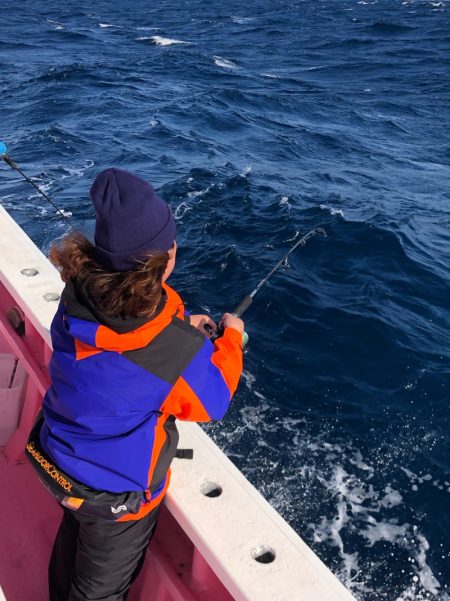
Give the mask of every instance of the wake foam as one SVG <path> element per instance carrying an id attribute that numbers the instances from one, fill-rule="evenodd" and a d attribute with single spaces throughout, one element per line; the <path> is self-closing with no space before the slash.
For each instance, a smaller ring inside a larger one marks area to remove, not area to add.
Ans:
<path id="1" fill-rule="evenodd" d="M 232 417 L 219 424 L 210 424 L 204 427 L 224 451 L 233 459 L 248 478 L 318 554 L 359 601 L 423 601 L 430 600 L 449 601 L 448 595 L 428 562 L 430 543 L 422 529 L 420 520 L 410 513 L 402 481 L 402 473 L 417 486 L 435 484 L 432 474 L 419 475 L 398 465 L 408 448 L 401 449 L 399 444 L 391 456 L 379 450 L 367 457 L 359 447 L 339 438 L 324 418 L 319 435 L 313 426 L 316 419 L 311 420 L 294 412 L 290 415 L 258 389 L 256 376 L 247 369 L 243 373 L 239 404 Z M 378 581 L 381 573 L 384 585 L 375 589 L 371 586 L 372 581 Z M 450 482 L 440 480 L 437 485 L 450 487 Z"/>

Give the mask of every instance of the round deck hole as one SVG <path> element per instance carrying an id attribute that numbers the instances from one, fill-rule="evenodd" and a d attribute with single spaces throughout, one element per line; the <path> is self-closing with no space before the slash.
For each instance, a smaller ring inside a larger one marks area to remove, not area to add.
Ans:
<path id="1" fill-rule="evenodd" d="M 206 496 L 212 498 L 220 496 L 222 493 L 222 487 L 216 483 L 211 481 L 206 481 L 201 485 L 200 489 L 201 493 Z"/>
<path id="2" fill-rule="evenodd" d="M 21 270 L 21 274 L 29 277 L 31 276 L 35 276 L 39 273 L 37 269 L 33 268 L 25 268 Z"/>
<path id="3" fill-rule="evenodd" d="M 260 563 L 266 564 L 271 563 L 275 560 L 276 555 L 274 550 L 270 546 L 266 545 L 258 545 L 251 550 L 251 555 L 254 560 Z"/>

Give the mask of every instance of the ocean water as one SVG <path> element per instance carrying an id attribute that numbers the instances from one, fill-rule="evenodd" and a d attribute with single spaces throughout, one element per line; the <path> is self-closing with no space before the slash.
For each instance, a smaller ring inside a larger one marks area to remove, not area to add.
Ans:
<path id="1" fill-rule="evenodd" d="M 93 223 L 88 191 L 97 172 L 111 165 L 129 169 L 150 180 L 172 207 L 178 222 L 179 260 L 172 282 L 192 310 L 219 316 L 246 295 L 300 236 L 319 225 L 327 231 L 296 251 L 256 298 L 245 319 L 250 338 L 242 383 L 226 419 L 205 429 L 360 601 L 449 600 L 450 574 L 450 445 L 449 441 L 450 325 L 450 2 L 423 0 L 256 0 L 249 2 L 206 0 L 144 2 L 110 0 L 44 3 L 4 0 L 0 20 L 0 133 L 17 163 L 88 233 Z M 67 223 L 5 164 L 0 169 L 0 196 L 5 207 L 43 249 L 67 230 Z"/>

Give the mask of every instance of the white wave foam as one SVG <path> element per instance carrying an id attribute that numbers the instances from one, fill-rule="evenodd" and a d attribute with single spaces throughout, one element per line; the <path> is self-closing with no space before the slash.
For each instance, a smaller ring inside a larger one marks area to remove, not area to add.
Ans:
<path id="1" fill-rule="evenodd" d="M 47 22 L 53 26 L 55 30 L 61 30 L 65 29 L 65 27 L 62 23 L 49 19 L 47 19 Z"/>
<path id="2" fill-rule="evenodd" d="M 213 58 L 214 58 L 214 62 L 217 66 L 230 69 L 238 69 L 239 67 L 232 61 L 228 59 L 218 56 L 214 55 Z"/>
<path id="3" fill-rule="evenodd" d="M 341 209 L 337 209 L 332 207 L 330 207 L 324 204 L 322 204 L 321 203 L 320 208 L 324 210 L 328 210 L 331 215 L 338 215 L 344 218 L 344 213 Z"/>
<path id="4" fill-rule="evenodd" d="M 304 71 L 311 71 L 320 70 L 327 67 L 327 65 L 319 65 L 317 66 L 305 67 L 300 70 Z"/>
<path id="5" fill-rule="evenodd" d="M 373 468 L 368 465 L 363 460 L 361 452 L 357 450 L 350 459 L 350 463 L 351 463 L 360 469 L 370 472 L 372 476 L 373 474 Z"/>
<path id="6" fill-rule="evenodd" d="M 242 173 L 240 175 L 243 177 L 247 177 L 252 171 L 252 167 L 251 165 L 247 165 L 244 169 Z"/>
<path id="7" fill-rule="evenodd" d="M 426 561 L 426 554 L 430 547 L 430 546 L 426 538 L 422 535 L 418 533 L 417 537 L 419 542 L 419 546 L 416 558 L 419 570 L 418 575 L 420 582 L 425 590 L 436 596 L 441 585 L 432 572 Z"/>
<path id="8" fill-rule="evenodd" d="M 87 169 L 88 169 L 94 165 L 94 161 L 87 159 L 83 167 L 70 167 L 63 165 L 52 165 L 52 169 L 62 170 L 64 173 L 56 177 L 51 178 L 46 172 L 32 178 L 38 186 L 40 190 L 46 193 L 50 193 L 52 186 L 59 181 L 63 180 L 70 177 L 82 177 Z M 40 194 L 37 191 L 28 195 L 27 199 L 41 198 Z M 67 216 L 72 216 L 72 213 L 63 209 L 60 210 Z"/>
<path id="9" fill-rule="evenodd" d="M 88 169 L 94 165 L 94 161 L 89 159 L 85 162 L 85 167 L 73 168 L 74 167 L 61 166 L 61 167 L 68 175 L 66 176 L 64 175 L 60 178 L 63 179 L 69 176 L 82 177 L 87 169 Z"/>
<path id="10" fill-rule="evenodd" d="M 242 373 L 242 377 L 246 386 L 251 391 L 256 380 L 254 376 L 249 372 L 245 370 Z"/>
<path id="11" fill-rule="evenodd" d="M 340 464 L 335 467 L 331 481 L 327 482 L 320 476 L 317 477 L 328 487 L 337 492 L 336 510 L 337 514 L 331 519 L 323 517 L 319 525 L 313 526 L 313 537 L 316 542 L 323 542 L 328 541 L 338 547 L 343 561 L 339 574 L 340 578 L 349 589 L 351 587 L 352 581 L 359 572 L 358 553 L 349 553 L 345 551 L 341 532 L 348 524 L 350 517 L 347 510 L 348 491 L 346 481 L 348 475 Z M 358 495 L 352 494 L 353 501 L 358 504 L 362 503 L 364 497 L 360 494 Z"/>
<path id="12" fill-rule="evenodd" d="M 228 258 L 235 252 L 236 246 L 237 245 L 230 245 L 225 252 L 225 256 L 223 261 L 220 266 L 221 271 L 224 271 L 228 265 Z"/>
<path id="13" fill-rule="evenodd" d="M 397 520 L 393 519 L 388 521 L 378 521 L 369 515 L 368 521 L 370 522 L 368 528 L 359 533 L 367 539 L 371 547 L 377 542 L 381 541 L 392 542 L 400 542 L 406 538 L 411 527 L 409 523 L 405 523 L 401 525 L 398 525 Z"/>
<path id="14" fill-rule="evenodd" d="M 163 46 L 167 46 L 177 44 L 189 44 L 191 43 L 186 41 L 175 39 L 167 38 L 160 36 L 151 36 L 151 38 L 155 44 Z M 137 38 L 140 39 L 147 39 L 145 38 Z"/>
<path id="15" fill-rule="evenodd" d="M 244 370 L 242 374 L 243 379 L 246 387 L 250 392 L 251 390 L 252 395 L 263 401 L 267 400 L 265 396 L 261 393 L 255 389 L 255 384 L 256 380 L 254 376 L 248 370 Z M 252 422 L 256 420 L 257 415 L 255 414 L 252 419 Z"/>
<path id="16" fill-rule="evenodd" d="M 450 479 L 435 480 L 431 473 L 414 473 L 406 467 L 400 472 L 400 460 L 404 453 L 390 455 L 384 453 L 366 456 L 354 445 L 330 434 L 325 420 L 321 434 L 311 433 L 308 420 L 294 412 L 289 417 L 284 409 L 278 408 L 258 390 L 258 382 L 250 371 L 244 370 L 240 400 L 242 404 L 237 418 L 216 426 L 213 424 L 207 427 L 209 433 L 228 454 L 233 455 L 241 448 L 249 449 L 240 469 L 257 485 L 261 492 L 284 517 L 294 523 L 299 523 L 299 511 L 304 516 L 310 513 L 315 516 L 309 526 L 310 535 L 307 540 L 314 540 L 316 553 L 324 545 L 335 547 L 334 572 L 358 599 L 384 599 L 392 601 L 429 601 L 437 591 L 439 601 L 450 601 L 428 561 L 430 546 L 422 530 L 421 519 L 402 522 L 403 506 L 408 509 L 408 486 L 397 487 L 385 477 L 403 481 L 405 475 L 416 485 L 438 485 L 450 488 Z M 372 580 L 383 569 L 386 574 L 386 583 L 379 583 L 379 591 L 371 587 Z M 281 437 L 283 441 L 281 449 L 276 446 Z M 267 432 L 275 433 L 275 436 L 263 436 Z M 332 556 L 332 552 L 326 550 L 325 555 Z M 391 589 L 395 585 L 396 595 Z M 280 455 L 285 457 L 280 463 Z"/>
<path id="17" fill-rule="evenodd" d="M 391 508 L 401 504 L 403 498 L 401 494 L 388 485 L 385 488 L 386 495 L 380 500 L 380 506 L 387 508 Z"/>
<path id="18" fill-rule="evenodd" d="M 395 524 L 390 524 L 389 528 L 383 527 L 383 537 L 377 540 L 388 540 L 387 535 L 393 537 L 393 542 L 398 542 L 401 546 L 405 546 L 411 554 L 410 560 L 412 569 L 411 576 L 411 583 L 399 597 L 395 601 L 418 601 L 422 599 L 430 599 L 429 594 L 436 595 L 440 592 L 441 586 L 431 569 L 426 560 L 430 546 L 428 540 L 421 534 L 416 532 L 417 528 L 409 524 L 405 524 L 401 527 L 395 527 Z M 444 592 L 440 598 L 443 601 L 450 599 L 447 594 Z M 422 591 L 425 591 L 425 596 L 422 595 Z M 414 546 L 411 545 L 415 542 Z"/>
<path id="19" fill-rule="evenodd" d="M 254 20 L 254 17 L 247 17 L 233 16 L 232 14 L 231 19 L 234 23 L 240 24 L 244 24 L 250 22 Z"/>
<path id="20" fill-rule="evenodd" d="M 193 206 L 186 201 L 182 201 L 175 210 L 174 213 L 174 218 L 177 220 L 181 219 L 185 214 L 188 211 L 192 210 Z"/>
<path id="21" fill-rule="evenodd" d="M 99 27 L 102 28 L 122 28 L 122 26 L 114 25 L 115 24 L 102 23 L 98 23 Z"/>
<path id="22" fill-rule="evenodd" d="M 282 196 L 279 202 L 279 205 L 282 206 L 286 206 L 290 209 L 291 208 L 291 204 L 289 202 L 289 197 L 287 196 Z"/>
<path id="23" fill-rule="evenodd" d="M 261 75 L 268 78 L 272 78 L 276 79 L 280 78 L 280 76 L 275 74 L 269 73 L 261 73 Z"/>
<path id="24" fill-rule="evenodd" d="M 209 186 L 203 190 L 197 191 L 191 191 L 187 194 L 189 198 L 194 198 L 201 197 L 208 193 L 210 190 L 212 186 Z"/>
<path id="25" fill-rule="evenodd" d="M 357 533 L 365 539 L 370 547 L 380 542 L 390 543 L 407 550 L 411 557 L 412 569 L 411 573 L 412 587 L 406 590 L 397 600 L 406 601 L 413 598 L 417 600 L 418 585 L 428 593 L 437 594 L 440 584 L 427 563 L 427 555 L 429 544 L 425 536 L 418 531 L 418 527 L 409 523 L 400 524 L 396 518 L 377 520 L 373 514 L 382 508 L 387 509 L 400 505 L 402 501 L 402 495 L 390 486 L 385 487 L 384 496 L 373 488 L 373 484 L 362 483 L 339 464 L 334 466 L 332 476 L 328 479 L 321 475 L 316 477 L 336 496 L 336 515 L 330 518 L 323 517 L 319 525 L 312 525 L 314 540 L 319 543 L 328 541 L 338 547 L 343 561 L 339 576 L 351 590 L 359 589 L 355 579 L 359 572 L 357 553 L 346 553 L 340 531 L 355 529 L 352 523 L 356 515 L 367 524 Z M 416 593 L 415 597 L 408 596 L 411 589 Z M 331 449 L 339 451 L 335 444 Z M 315 447 L 324 446 L 323 442 Z M 373 472 L 368 478 L 372 478 Z"/>
<path id="26" fill-rule="evenodd" d="M 419 476 L 406 468 L 402 467 L 401 470 L 406 474 L 410 481 L 411 485 L 411 489 L 416 493 L 419 489 L 419 485 L 421 485 L 425 482 L 431 483 L 433 487 L 434 487 L 441 491 L 445 490 L 450 494 L 450 482 L 446 480 L 434 479 L 431 474 L 427 474 Z"/>
<path id="27" fill-rule="evenodd" d="M 290 237 L 292 238 L 286 239 L 286 242 L 290 242 L 295 241 L 298 237 L 300 232 L 297 230 L 294 235 L 294 236 Z"/>
<path id="28" fill-rule="evenodd" d="M 40 177 L 34 177 L 32 178 L 37 184 L 39 188 L 39 189 L 45 193 L 51 192 L 50 191 L 50 190 L 55 181 L 56 180 L 52 180 L 46 183 L 42 182 Z M 27 198 L 30 199 L 37 198 L 41 198 L 40 194 L 36 191 L 29 194 Z"/>
<path id="29" fill-rule="evenodd" d="M 208 193 L 214 185 L 213 184 L 205 188 L 205 189 L 197 191 L 191 191 L 187 193 L 188 200 L 182 201 L 174 211 L 174 216 L 176 220 L 180 219 L 189 211 L 193 209 L 195 205 L 194 200 L 202 197 Z M 192 182 L 192 177 L 187 180 Z"/>

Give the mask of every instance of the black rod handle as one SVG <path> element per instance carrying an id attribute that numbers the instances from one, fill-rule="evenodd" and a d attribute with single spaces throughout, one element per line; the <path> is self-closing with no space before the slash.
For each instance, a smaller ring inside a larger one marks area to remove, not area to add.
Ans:
<path id="1" fill-rule="evenodd" d="M 232 312 L 231 314 L 239 318 L 248 308 L 252 304 L 253 300 L 252 295 L 246 295 Z M 224 331 L 224 326 L 220 323 L 215 333 L 210 338 L 211 342 L 215 342 L 215 340 L 223 335 Z M 205 325 L 205 329 L 209 332 L 209 326 Z"/>
<path id="2" fill-rule="evenodd" d="M 250 295 L 246 295 L 241 301 L 239 304 L 232 312 L 236 317 L 241 317 L 241 316 L 248 308 L 252 303 L 253 299 Z"/>

